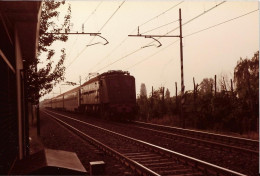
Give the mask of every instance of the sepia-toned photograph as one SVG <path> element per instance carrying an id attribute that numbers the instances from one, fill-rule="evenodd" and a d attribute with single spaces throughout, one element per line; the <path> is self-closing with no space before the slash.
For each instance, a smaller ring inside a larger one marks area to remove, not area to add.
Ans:
<path id="1" fill-rule="evenodd" d="M 0 134 L 0 175 L 67 175 L 148 176 L 260 176 L 259 155 L 259 18 L 259 0 L 195 1 L 161 0 L 83 0 L 79 1 L 67 0 L 39 0 L 23 1 L 5 0 L 0 2 Z"/>

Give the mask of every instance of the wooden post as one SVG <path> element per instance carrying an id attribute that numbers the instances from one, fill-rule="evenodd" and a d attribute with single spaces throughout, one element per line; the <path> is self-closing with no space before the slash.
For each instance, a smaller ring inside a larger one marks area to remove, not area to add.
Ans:
<path id="1" fill-rule="evenodd" d="M 196 110 L 196 98 L 197 90 L 196 89 L 195 78 L 193 77 L 194 91 L 193 90 L 194 98 L 194 113 Z"/>
<path id="2" fill-rule="evenodd" d="M 178 113 L 178 101 L 177 88 L 177 82 L 175 82 L 176 92 L 176 107 Z"/>
<path id="3" fill-rule="evenodd" d="M 194 98 L 194 102 L 195 104 L 196 94 L 196 89 L 195 78 L 193 77 L 194 91 L 193 90 Z"/>
<path id="4" fill-rule="evenodd" d="M 233 84 L 232 79 L 230 79 L 231 83 L 231 91 L 233 95 Z"/>
<path id="5" fill-rule="evenodd" d="M 153 107 L 153 85 L 152 87 L 152 91 L 151 104 L 151 110 Z"/>
<path id="6" fill-rule="evenodd" d="M 164 92 L 165 88 L 163 86 L 162 89 L 162 111 L 164 115 L 165 111 L 165 107 L 164 96 Z"/>
<path id="7" fill-rule="evenodd" d="M 217 87 L 216 80 L 217 78 L 215 74 L 215 94 L 214 94 L 216 97 Z"/>

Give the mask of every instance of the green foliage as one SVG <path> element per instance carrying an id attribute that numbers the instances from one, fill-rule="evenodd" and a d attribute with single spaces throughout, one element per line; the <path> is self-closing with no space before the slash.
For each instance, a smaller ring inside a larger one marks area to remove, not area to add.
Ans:
<path id="1" fill-rule="evenodd" d="M 55 50 L 52 49 L 51 46 L 55 41 L 59 41 L 66 42 L 68 39 L 68 35 L 64 34 L 45 34 L 48 33 L 52 33 L 69 32 L 70 21 L 71 17 L 71 9 L 70 4 L 68 8 L 67 13 L 64 17 L 63 23 L 59 25 L 55 22 L 59 21 L 59 13 L 57 10 L 60 6 L 65 4 L 65 1 L 44 1 L 42 4 L 42 9 L 40 21 L 39 38 L 37 57 L 33 62 L 27 63 L 26 68 L 27 66 L 27 88 L 28 96 L 32 102 L 37 102 L 40 97 L 52 91 L 53 87 L 59 82 L 64 80 L 64 76 L 65 70 L 64 63 L 66 56 L 66 52 L 64 48 L 61 48 L 61 53 L 60 60 L 54 66 L 53 58 L 55 55 Z M 39 69 L 38 68 L 38 64 L 42 62 L 40 62 L 40 57 L 46 55 L 46 65 Z"/>
<path id="2" fill-rule="evenodd" d="M 206 78 L 198 85 L 193 88 L 196 90 L 186 91 L 184 95 L 185 99 L 185 103 L 183 105 L 183 115 L 185 118 L 185 123 L 187 128 L 195 128 L 208 130 L 236 132 L 241 134 L 250 132 L 251 131 L 257 131 L 257 126 L 259 115 L 259 51 L 250 59 L 240 59 L 237 64 L 234 70 L 235 84 L 234 88 L 228 87 L 226 85 L 224 77 L 220 78 L 221 82 L 221 87 L 220 92 L 213 93 L 214 80 L 211 78 Z M 153 92 L 153 96 L 145 99 L 138 98 L 137 100 L 143 119 L 155 118 L 164 119 L 164 117 L 177 117 L 180 113 L 180 96 L 175 96 L 171 98 L 169 90 L 167 88 L 165 95 L 165 100 L 163 94 L 163 88 L 162 87 Z M 180 122 L 173 124 L 181 127 L 183 125 Z M 175 119 L 175 123 L 179 121 Z M 146 109 L 143 109 L 144 105 Z"/>

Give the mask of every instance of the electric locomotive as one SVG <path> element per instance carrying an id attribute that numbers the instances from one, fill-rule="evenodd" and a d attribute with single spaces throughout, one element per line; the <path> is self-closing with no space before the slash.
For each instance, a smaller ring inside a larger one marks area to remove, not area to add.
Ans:
<path id="1" fill-rule="evenodd" d="M 46 103 L 45 107 L 49 107 L 55 109 L 60 109 L 64 110 L 69 111 L 81 112 L 89 114 L 97 114 L 103 117 L 108 118 L 126 118 L 128 119 L 133 117 L 135 113 L 136 109 L 136 97 L 135 82 L 135 78 L 129 74 L 129 72 L 118 70 L 109 71 L 99 75 L 87 81 L 82 85 L 49 100 L 44 102 Z"/>

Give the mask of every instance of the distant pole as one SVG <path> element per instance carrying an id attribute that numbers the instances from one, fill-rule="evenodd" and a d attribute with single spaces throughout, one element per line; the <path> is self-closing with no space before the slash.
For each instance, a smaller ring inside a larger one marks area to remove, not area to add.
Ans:
<path id="1" fill-rule="evenodd" d="M 185 127 L 185 120 L 183 114 L 184 109 L 183 108 L 184 100 L 185 102 L 184 96 L 184 92 L 185 88 L 184 83 L 183 59 L 183 55 L 182 36 L 182 24 L 181 13 L 181 9 L 179 9 L 179 19 L 180 31 L 180 35 L 143 35 L 139 33 L 139 28 L 138 30 L 138 34 L 136 35 L 127 35 L 130 37 L 140 37 L 151 38 L 153 39 L 159 43 L 159 46 L 156 47 L 160 47 L 161 45 L 161 43 L 157 40 L 154 38 L 157 37 L 161 37 L 159 38 L 166 37 L 176 37 L 180 38 L 180 51 L 181 69 L 181 104 L 181 113 L 180 115 L 183 123 L 182 125 L 184 129 Z"/>
<path id="2" fill-rule="evenodd" d="M 79 96 L 78 103 L 79 111 L 81 111 L 81 76 L 79 76 L 79 82 L 80 86 L 79 90 L 78 94 L 79 92 Z"/>
<path id="3" fill-rule="evenodd" d="M 183 122 L 182 127 L 185 128 L 185 117 L 183 116 L 183 112 L 184 96 L 184 88 L 185 90 L 184 81 L 183 65 L 183 52 L 182 37 L 183 39 L 182 34 L 182 24 L 181 13 L 181 9 L 179 9 L 179 17 L 180 33 L 180 51 L 181 67 L 181 118 Z"/>
<path id="4" fill-rule="evenodd" d="M 151 104 L 151 108 L 153 108 L 153 85 L 152 87 L 152 91 Z"/>
<path id="5" fill-rule="evenodd" d="M 163 86 L 162 88 L 162 111 L 164 115 L 165 111 L 165 101 L 164 92 L 165 88 Z"/>
<path id="6" fill-rule="evenodd" d="M 195 103 L 196 95 L 196 89 L 195 78 L 193 77 L 194 90 L 193 94 L 194 92 L 194 101 Z"/>
<path id="7" fill-rule="evenodd" d="M 216 96 L 217 89 L 216 91 L 217 88 L 216 81 L 216 79 L 217 79 L 215 74 L 215 98 Z"/>
<path id="8" fill-rule="evenodd" d="M 231 91 L 233 94 L 233 84 L 232 79 L 230 79 L 231 83 Z"/>
<path id="9" fill-rule="evenodd" d="M 178 113 L 178 102 L 177 89 L 177 82 L 175 82 L 176 94 L 176 107 Z"/>

